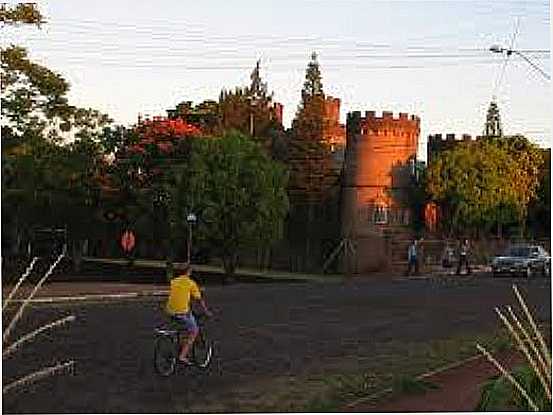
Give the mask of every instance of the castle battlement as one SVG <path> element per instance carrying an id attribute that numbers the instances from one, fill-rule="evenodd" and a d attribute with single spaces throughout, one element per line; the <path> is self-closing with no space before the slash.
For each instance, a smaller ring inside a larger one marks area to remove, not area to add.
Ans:
<path id="1" fill-rule="evenodd" d="M 464 134 L 460 135 L 450 134 L 449 133 L 444 135 L 440 134 L 436 134 L 430 135 L 428 137 L 428 142 L 431 143 L 450 142 L 473 141 L 472 135 L 468 134 Z"/>
<path id="2" fill-rule="evenodd" d="M 389 111 L 383 111 L 381 116 L 379 118 L 376 114 L 376 111 L 365 111 L 364 117 L 361 116 L 361 111 L 353 111 L 348 113 L 348 118 L 364 120 L 369 121 L 382 121 L 386 120 L 399 121 L 420 121 L 420 117 L 406 113 L 398 113 L 396 118 L 394 117 L 394 113 Z"/>
<path id="3" fill-rule="evenodd" d="M 393 112 L 383 111 L 381 116 L 377 116 L 376 111 L 365 111 L 364 116 L 358 111 L 348 113 L 347 119 L 348 131 L 353 134 L 384 136 L 391 136 L 401 137 L 406 135 L 410 137 L 419 135 L 420 129 L 420 118 L 415 115 L 410 115 L 406 113 L 399 113 L 395 117 Z"/>
<path id="4" fill-rule="evenodd" d="M 399 113 L 397 117 L 394 117 L 394 113 L 389 111 L 383 111 L 381 117 L 377 117 L 375 111 L 365 111 L 365 119 L 370 120 L 394 120 L 398 121 L 403 120 L 420 121 L 419 117 L 414 115 L 410 115 L 406 113 Z"/>
<path id="5" fill-rule="evenodd" d="M 410 115 L 404 112 L 400 112 L 397 117 L 394 117 L 394 113 L 390 111 L 382 111 L 382 117 L 376 117 L 376 111 L 365 111 L 365 117 L 361 117 L 361 111 L 353 111 L 348 113 L 348 117 L 363 119 L 369 121 L 382 121 L 386 120 L 399 121 L 420 121 L 419 117 L 415 115 Z"/>
<path id="6" fill-rule="evenodd" d="M 449 133 L 444 135 L 440 134 L 434 134 L 428 136 L 427 148 L 427 163 L 429 164 L 433 162 L 442 152 L 456 148 L 459 145 L 463 143 L 470 143 L 478 141 L 481 138 L 478 136 L 474 138 L 469 134 L 465 134 L 457 135 Z"/>

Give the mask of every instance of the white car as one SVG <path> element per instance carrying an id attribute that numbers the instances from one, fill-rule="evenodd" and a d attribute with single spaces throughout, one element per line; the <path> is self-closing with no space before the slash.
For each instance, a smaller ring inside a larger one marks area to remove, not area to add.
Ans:
<path id="1" fill-rule="evenodd" d="M 549 277 L 551 268 L 551 259 L 549 254 L 540 245 L 515 245 L 511 246 L 501 255 L 494 258 L 491 263 L 492 272 L 493 276 L 508 275 L 520 275 L 529 278 L 537 275 L 541 275 L 545 277 Z"/>

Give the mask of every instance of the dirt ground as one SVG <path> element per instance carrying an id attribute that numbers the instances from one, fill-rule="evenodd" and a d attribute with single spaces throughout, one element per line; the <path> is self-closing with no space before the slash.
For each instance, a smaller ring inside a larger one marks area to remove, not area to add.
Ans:
<path id="1" fill-rule="evenodd" d="M 216 359 L 209 373 L 199 373 L 192 369 L 184 370 L 169 378 L 161 378 L 152 370 L 153 329 L 162 322 L 159 298 L 142 298 L 135 300 L 34 306 L 22 321 L 20 332 L 37 327 L 40 323 L 72 313 L 77 317 L 76 322 L 41 338 L 3 362 L 3 382 L 35 369 L 69 359 L 77 360 L 75 374 L 48 378 L 3 398 L 3 413 L 62 413 L 251 412 L 269 408 L 274 411 L 311 410 L 305 404 L 309 393 L 317 394 L 322 381 L 343 373 L 381 373 L 409 366 L 416 356 L 413 352 L 427 343 L 460 335 L 475 336 L 495 330 L 499 325 L 492 307 L 516 302 L 510 286 L 514 280 L 504 279 L 467 278 L 445 281 L 423 280 L 355 280 L 342 283 L 245 284 L 206 287 L 206 296 L 218 316 L 205 327 L 216 346 Z M 519 281 L 519 288 L 527 297 L 539 320 L 550 321 L 551 293 L 550 280 Z"/>

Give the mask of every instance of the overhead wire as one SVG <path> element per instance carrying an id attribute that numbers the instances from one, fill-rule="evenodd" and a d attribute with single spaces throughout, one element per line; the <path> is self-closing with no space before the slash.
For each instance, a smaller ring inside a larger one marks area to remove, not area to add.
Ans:
<path id="1" fill-rule="evenodd" d="M 497 78 L 496 82 L 492 96 L 492 100 L 495 100 L 498 94 L 501 84 L 503 80 L 508 62 L 511 55 L 509 54 L 505 54 L 502 66 Z M 514 46 L 516 38 L 518 35 L 520 20 L 521 19 L 517 18 L 515 24 L 515 28 L 513 33 L 511 37 L 509 49 L 512 50 Z"/>
<path id="2" fill-rule="evenodd" d="M 304 65 L 306 56 L 302 51 L 290 52 L 291 45 L 309 45 L 305 48 L 317 48 L 320 44 L 329 54 L 322 53 L 325 69 L 334 70 L 351 65 L 351 69 L 374 70 L 388 69 L 395 70 L 426 69 L 496 64 L 497 60 L 490 58 L 488 49 L 472 47 L 452 47 L 448 45 L 423 45 L 367 41 L 345 37 L 297 36 L 281 36 L 272 33 L 256 34 L 254 39 L 250 34 L 240 34 L 229 36 L 205 32 L 203 24 L 167 19 L 134 23 L 97 21 L 89 19 L 51 19 L 51 29 L 46 33 L 34 33 L 26 38 L 32 42 L 47 42 L 47 52 L 63 58 L 69 65 L 106 66 L 123 70 L 157 69 L 172 68 L 178 70 L 251 70 L 251 49 L 275 49 L 271 53 L 271 71 L 279 72 L 290 71 L 290 64 Z M 536 59 L 547 59 L 550 54 L 549 49 L 526 49 L 523 53 L 533 54 Z M 506 56 L 497 79 L 493 94 L 497 94 L 504 79 L 508 58 Z M 409 38 L 408 42 L 420 42 L 436 39 L 443 40 L 444 36 L 421 36 Z M 205 50 L 195 53 L 184 48 L 186 44 L 203 45 Z M 73 45 L 80 48 L 78 57 L 70 49 Z M 134 39 L 126 39 L 124 34 L 134 35 Z M 147 42 L 141 41 L 142 37 L 147 37 Z M 341 52 L 331 51 L 338 47 Z M 91 40 L 92 35 L 100 37 Z M 407 64 L 400 64 L 403 59 Z M 127 45 L 133 49 L 125 49 Z"/>

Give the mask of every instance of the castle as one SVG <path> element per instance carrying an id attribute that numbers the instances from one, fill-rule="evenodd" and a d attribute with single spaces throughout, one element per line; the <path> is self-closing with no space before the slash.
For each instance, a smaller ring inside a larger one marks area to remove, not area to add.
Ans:
<path id="1" fill-rule="evenodd" d="M 446 134 L 445 140 L 441 134 L 428 135 L 427 152 L 427 165 L 429 165 L 443 152 L 447 150 L 452 150 L 461 143 L 467 143 L 479 140 L 482 137 L 477 137 L 474 141 L 472 136 L 467 134 L 463 134 L 459 137 L 456 137 L 455 134 Z"/>
<path id="2" fill-rule="evenodd" d="M 352 241 L 356 248 L 353 264 L 345 264 L 358 272 L 371 271 L 387 266 L 386 237 L 400 231 L 406 231 L 412 217 L 408 206 L 407 191 L 411 183 L 410 179 L 415 165 L 420 129 L 420 120 L 417 116 L 400 113 L 396 119 L 391 112 L 383 112 L 381 117 L 377 117 L 374 111 L 367 111 L 363 118 L 358 110 L 347 115 L 347 139 L 342 181 L 341 219 L 342 225 L 342 237 Z"/>
<path id="3" fill-rule="evenodd" d="M 287 226 L 287 235 L 280 249 L 282 261 L 288 255 L 295 264 L 289 267 L 298 270 L 317 269 L 337 241 L 348 240 L 356 247 L 356 254 L 341 263 L 341 268 L 347 268 L 362 273 L 386 268 L 389 264 L 388 241 L 393 240 L 404 240 L 412 237 L 411 225 L 412 217 L 408 201 L 408 193 L 415 165 L 420 131 L 420 120 L 417 116 L 400 113 L 396 116 L 391 112 L 384 112 L 378 117 L 374 111 L 366 111 L 363 117 L 360 111 L 349 112 L 345 125 L 340 123 L 340 99 L 326 95 L 324 102 L 324 110 L 319 133 L 310 138 L 290 133 L 287 145 L 287 162 L 290 172 L 288 192 L 292 204 Z M 194 112 L 190 111 L 191 104 L 186 103 L 180 112 L 195 122 L 194 115 L 203 120 L 207 112 L 212 112 L 212 103 L 208 103 Z M 428 147 L 437 153 L 452 143 L 449 134 L 444 142 L 436 136 Z M 272 110 L 278 121 L 282 120 L 283 105 L 273 102 Z M 326 150 L 322 152 L 317 144 L 323 144 Z"/>
<path id="4" fill-rule="evenodd" d="M 342 124 L 340 124 L 340 99 L 329 96 L 325 98 L 323 125 L 323 140 L 330 145 L 331 151 L 344 147 L 346 143 L 346 127 Z"/>

